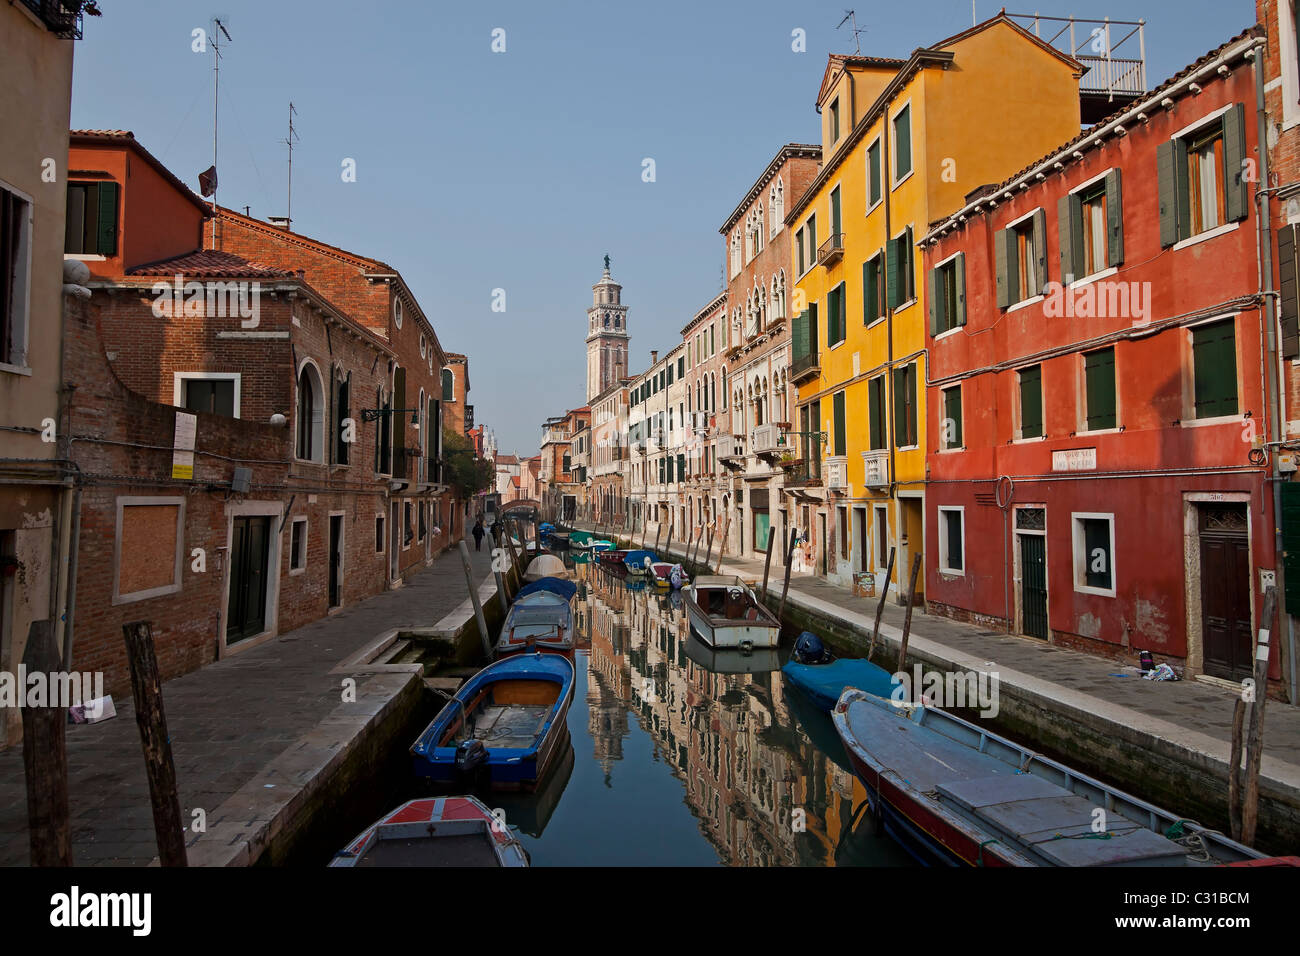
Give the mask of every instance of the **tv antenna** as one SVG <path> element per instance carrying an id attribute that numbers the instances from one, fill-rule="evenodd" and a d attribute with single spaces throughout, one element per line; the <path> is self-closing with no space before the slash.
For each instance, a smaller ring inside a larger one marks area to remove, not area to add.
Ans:
<path id="1" fill-rule="evenodd" d="M 292 154 L 294 146 L 294 141 L 299 139 L 294 126 L 294 118 L 296 110 L 292 102 L 289 103 L 289 111 L 288 134 L 284 142 L 288 148 L 288 208 L 286 218 L 286 227 L 291 229 L 292 177 Z"/>
<path id="2" fill-rule="evenodd" d="M 860 33 L 865 32 L 865 28 L 858 28 L 856 24 L 855 10 L 849 9 L 844 17 L 837 26 L 837 30 L 843 27 L 846 22 L 852 21 L 852 29 L 855 45 L 855 54 L 860 55 Z"/>
<path id="3" fill-rule="evenodd" d="M 224 36 L 227 42 L 233 42 L 227 29 L 220 19 L 214 17 L 214 22 L 216 29 L 212 31 L 212 46 L 214 54 L 214 128 L 213 159 L 214 183 L 212 201 L 214 214 L 217 208 L 217 182 L 220 178 L 215 173 L 217 165 L 218 149 L 219 95 L 219 74 L 221 54 L 220 47 L 220 36 Z M 217 249 L 217 216 L 213 216 L 213 247 Z"/>

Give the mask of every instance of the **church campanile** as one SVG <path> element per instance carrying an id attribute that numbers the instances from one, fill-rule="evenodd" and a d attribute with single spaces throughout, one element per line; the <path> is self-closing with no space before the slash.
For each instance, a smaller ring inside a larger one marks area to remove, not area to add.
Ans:
<path id="1" fill-rule="evenodd" d="M 593 305 L 588 309 L 589 329 L 587 339 L 587 403 L 627 375 L 627 351 L 629 337 L 626 322 L 627 306 L 620 304 L 622 286 L 612 280 L 609 267 L 609 255 L 605 255 L 602 280 L 593 287 Z"/>

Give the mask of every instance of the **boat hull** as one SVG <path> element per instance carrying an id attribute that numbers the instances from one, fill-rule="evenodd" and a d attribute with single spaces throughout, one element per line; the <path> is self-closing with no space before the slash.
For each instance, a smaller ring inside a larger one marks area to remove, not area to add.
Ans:
<path id="1" fill-rule="evenodd" d="M 488 808 L 473 796 L 421 798 L 409 801 L 378 820 L 347 845 L 330 863 L 330 867 L 383 866 L 456 866 L 479 865 L 517 868 L 529 866 L 528 854 L 511 828 L 501 825 Z M 470 854 L 465 851 L 465 841 L 471 842 Z"/>

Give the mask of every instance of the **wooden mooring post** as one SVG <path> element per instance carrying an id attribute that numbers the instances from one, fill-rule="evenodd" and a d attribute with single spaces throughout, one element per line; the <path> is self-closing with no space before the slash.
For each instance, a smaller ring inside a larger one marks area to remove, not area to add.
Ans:
<path id="1" fill-rule="evenodd" d="M 671 560 L 671 548 L 674 525 L 670 523 L 667 540 L 665 544 L 664 554 L 660 555 L 656 548 L 656 557 L 666 561 Z"/>
<path id="2" fill-rule="evenodd" d="M 1243 746 L 1243 732 L 1245 716 L 1248 707 L 1243 696 L 1239 693 L 1234 709 L 1230 750 L 1229 775 L 1229 810 L 1230 832 L 1231 838 L 1240 842 L 1242 833 L 1242 774 L 1241 765 Z"/>
<path id="3" fill-rule="evenodd" d="M 724 522 L 723 532 L 719 544 L 718 564 L 717 571 L 720 574 L 727 545 L 731 517 L 729 512 Z"/>
<path id="4" fill-rule="evenodd" d="M 470 557 L 463 538 L 458 544 L 458 548 L 461 558 L 468 589 L 475 612 L 476 620 L 486 659 L 490 660 L 492 656 L 492 648 L 486 621 L 482 606 L 474 580 Z"/>
<path id="5" fill-rule="evenodd" d="M 662 522 L 657 523 L 656 534 L 653 550 L 658 557 L 658 550 L 660 534 L 662 529 Z"/>
<path id="6" fill-rule="evenodd" d="M 62 707 L 22 707 L 23 749 L 29 829 L 30 866 L 47 867 L 72 865 L 65 734 L 66 714 Z M 41 620 L 30 623 L 22 664 L 28 674 L 43 673 L 51 687 L 58 685 L 48 678 L 62 668 L 50 620 Z M 23 694 L 27 688 L 19 687 L 17 692 Z"/>
<path id="7" fill-rule="evenodd" d="M 892 578 L 892 571 L 894 564 L 896 551 L 895 547 L 891 546 L 889 554 L 885 578 L 879 598 L 875 616 L 874 624 L 867 657 L 868 661 L 872 658 L 878 637 L 880 624 L 886 599 L 887 599 L 889 582 Z"/>
<path id="8" fill-rule="evenodd" d="M 714 535 L 714 529 L 711 525 L 707 531 L 707 546 L 705 562 L 704 566 L 707 571 L 711 570 L 711 560 Z"/>
<path id="9" fill-rule="evenodd" d="M 1271 632 L 1277 604 L 1276 588 L 1271 586 L 1266 589 L 1263 610 L 1259 625 L 1255 659 L 1254 684 L 1254 699 L 1250 706 L 1249 725 L 1245 746 L 1246 759 L 1241 818 L 1241 842 L 1253 847 L 1256 833 L 1259 792 L 1259 778 L 1262 759 L 1264 714 L 1267 697 L 1267 683 L 1271 649 Z"/>
<path id="10" fill-rule="evenodd" d="M 791 529 L 789 543 L 786 555 L 784 577 L 780 603 L 778 613 L 778 620 L 783 621 L 784 609 L 788 593 L 791 574 L 793 553 L 795 549 L 798 535 L 797 529 Z"/>
<path id="11" fill-rule="evenodd" d="M 921 553 L 914 555 L 909 581 L 908 602 L 901 639 L 898 662 L 895 672 L 901 672 L 905 670 L 906 659 L 912 615 L 915 602 L 916 582 L 921 563 Z"/>
<path id="12" fill-rule="evenodd" d="M 775 528 L 769 528 L 764 566 L 764 571 L 762 585 L 761 600 L 765 601 L 767 596 L 769 575 L 771 559 L 775 534 Z"/>
<path id="13" fill-rule="evenodd" d="M 160 865 L 184 867 L 187 863 L 184 839 L 184 830 L 170 739 L 164 713 L 160 679 L 151 626 L 148 621 L 135 621 L 123 625 L 137 725 L 140 733 L 151 800 Z"/>

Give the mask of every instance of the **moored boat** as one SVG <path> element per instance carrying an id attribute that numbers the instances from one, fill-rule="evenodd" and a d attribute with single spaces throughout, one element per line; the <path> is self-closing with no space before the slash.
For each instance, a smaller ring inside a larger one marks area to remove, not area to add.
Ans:
<path id="1" fill-rule="evenodd" d="M 775 615 L 760 603 L 754 593 L 738 576 L 700 576 L 692 584 L 683 588 L 691 628 L 707 644 L 716 648 L 729 647 L 747 649 L 776 646 L 779 642 L 780 624 Z"/>
<path id="2" fill-rule="evenodd" d="M 565 652 L 572 652 L 575 640 L 574 617 L 574 602 L 578 587 L 575 582 L 547 575 L 524 586 L 517 594 L 503 625 L 495 647 L 497 657 L 532 649 Z M 534 559 L 534 565 L 543 558 Z"/>
<path id="3" fill-rule="evenodd" d="M 781 668 L 788 681 L 802 692 L 822 711 L 830 714 L 846 688 L 854 687 L 879 697 L 890 698 L 901 683 L 891 673 L 867 660 L 836 658 L 827 651 L 818 637 L 810 632 L 804 631 L 797 639 L 789 661 Z"/>
<path id="4" fill-rule="evenodd" d="M 688 576 L 680 564 L 663 561 L 652 562 L 651 568 L 656 584 L 677 589 L 690 583 Z"/>
<path id="5" fill-rule="evenodd" d="M 528 867 L 529 859 L 513 828 L 503 825 L 482 802 L 471 796 L 413 799 L 390 812 L 360 834 L 331 860 L 331 867 Z"/>
<path id="6" fill-rule="evenodd" d="M 885 829 L 924 863 L 951 865 L 1022 866 L 1216 865 L 1260 858 L 1264 855 L 1224 836 L 1107 785 L 938 708 L 889 700 L 849 687 L 837 703 L 831 717 L 853 767 Z"/>
<path id="7" fill-rule="evenodd" d="M 563 578 L 568 577 L 571 573 L 565 567 L 561 559 L 551 554 L 542 554 L 533 559 L 527 566 L 524 576 L 526 581 L 533 582 L 546 577 Z"/>
<path id="8" fill-rule="evenodd" d="M 652 566 L 657 559 L 653 551 L 642 549 L 632 549 L 624 552 L 622 560 L 630 575 L 647 576 L 653 577 Z"/>
<path id="9" fill-rule="evenodd" d="M 410 748 L 416 774 L 442 784 L 486 777 L 486 784 L 497 789 L 533 789 L 545 775 L 568 739 L 565 721 L 573 694 L 575 674 L 573 663 L 561 654 L 534 653 L 513 654 L 489 665 L 466 681 Z"/>

